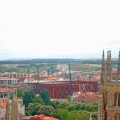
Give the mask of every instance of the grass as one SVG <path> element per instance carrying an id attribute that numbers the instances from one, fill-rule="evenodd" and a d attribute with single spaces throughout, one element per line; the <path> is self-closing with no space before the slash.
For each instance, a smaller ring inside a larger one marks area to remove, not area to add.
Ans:
<path id="1" fill-rule="evenodd" d="M 28 68 L 21 68 L 16 66 L 18 65 L 7 64 L 3 64 L 5 65 L 0 65 L 0 71 L 1 73 L 8 72 L 14 72 L 23 73 L 27 73 L 28 72 Z M 29 68 L 31 74 L 32 73 L 37 73 L 37 67 L 33 66 Z M 44 66 L 46 67 L 39 67 L 39 72 L 48 70 L 49 68 L 49 66 Z"/>
<path id="2" fill-rule="evenodd" d="M 101 70 L 101 65 L 99 64 L 72 64 L 71 67 L 72 70 L 75 71 L 79 71 L 88 72 L 97 71 Z M 23 73 L 27 73 L 28 72 L 28 68 L 26 67 L 22 68 L 18 67 L 17 68 L 18 64 L 1 64 L 0 67 L 0 71 L 1 73 L 8 72 L 14 72 Z M 39 72 L 44 71 L 48 71 L 49 67 L 52 65 L 52 66 L 54 69 L 55 71 L 56 65 L 56 64 L 41 64 L 41 66 L 39 68 Z M 33 65 L 31 65 L 29 69 L 30 71 L 30 73 L 37 73 L 37 68 L 34 63 Z M 112 63 L 112 67 L 115 69 L 117 69 L 118 64 L 114 63 L 113 65 Z"/>

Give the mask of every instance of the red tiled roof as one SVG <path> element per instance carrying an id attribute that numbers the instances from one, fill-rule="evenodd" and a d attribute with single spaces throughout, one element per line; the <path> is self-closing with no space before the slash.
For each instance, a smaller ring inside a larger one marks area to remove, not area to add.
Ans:
<path id="1" fill-rule="evenodd" d="M 98 94 L 96 94 L 92 92 L 88 92 L 86 93 L 80 93 L 78 97 L 75 98 L 75 101 L 90 102 L 94 102 L 98 101 L 99 97 Z"/>
<path id="2" fill-rule="evenodd" d="M 0 107 L 1 109 L 6 107 L 6 103 L 7 102 L 3 101 L 1 102 L 0 103 Z"/>
<path id="3" fill-rule="evenodd" d="M 16 91 L 12 88 L 8 88 L 6 87 L 2 88 L 4 87 L 0 87 L 0 92 L 13 92 Z"/>
<path id="4" fill-rule="evenodd" d="M 39 115 L 38 115 L 27 117 L 23 118 L 23 120 L 58 120 L 58 119 L 51 117 L 45 116 L 41 114 Z"/>
<path id="5" fill-rule="evenodd" d="M 58 120 L 58 119 L 51 117 L 45 117 L 41 120 Z"/>
<path id="6" fill-rule="evenodd" d="M 12 78 L 4 77 L 0 77 L 0 80 L 18 80 L 20 79 Z"/>

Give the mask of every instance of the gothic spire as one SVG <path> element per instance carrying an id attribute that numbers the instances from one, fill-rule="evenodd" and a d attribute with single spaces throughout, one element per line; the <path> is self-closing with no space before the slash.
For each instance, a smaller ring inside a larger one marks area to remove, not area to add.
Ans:
<path id="1" fill-rule="evenodd" d="M 117 70 L 118 74 L 118 80 L 120 80 L 120 52 L 119 50 L 119 54 L 118 65 L 118 72 Z"/>
<path id="2" fill-rule="evenodd" d="M 107 56 L 106 69 L 106 78 L 107 82 L 110 82 L 112 78 L 112 70 L 111 57 L 111 50 L 110 50 L 108 51 L 107 52 Z"/>
<path id="3" fill-rule="evenodd" d="M 11 119 L 14 120 L 18 120 L 18 102 L 17 98 L 14 98 L 12 102 L 11 117 Z"/>
<path id="4" fill-rule="evenodd" d="M 105 79 L 106 70 L 104 69 L 106 69 L 105 58 L 104 53 L 104 49 L 103 51 L 102 60 L 101 73 L 101 84 L 104 83 Z"/>
<path id="5" fill-rule="evenodd" d="M 9 98 L 7 98 L 6 101 L 6 109 L 5 116 L 5 120 L 9 120 L 10 116 L 10 107 Z"/>

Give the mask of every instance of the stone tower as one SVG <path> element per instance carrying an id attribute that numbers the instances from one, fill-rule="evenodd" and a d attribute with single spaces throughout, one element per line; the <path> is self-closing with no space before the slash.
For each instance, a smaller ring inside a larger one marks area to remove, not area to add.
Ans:
<path id="1" fill-rule="evenodd" d="M 7 98 L 6 101 L 6 111 L 5 116 L 5 120 L 9 120 L 10 116 L 10 107 L 9 98 Z"/>
<path id="2" fill-rule="evenodd" d="M 112 70 L 111 55 L 111 51 L 108 51 L 107 54 L 107 59 L 105 62 L 104 54 L 104 50 L 103 53 L 102 63 L 101 72 L 101 85 L 100 92 L 99 105 L 98 116 L 98 120 L 120 120 L 120 52 L 119 52 L 118 69 L 118 80 L 112 80 Z"/>
<path id="3" fill-rule="evenodd" d="M 18 102 L 17 95 L 17 91 L 16 91 L 13 97 L 12 103 L 11 114 L 11 120 L 18 120 Z"/>
<path id="4" fill-rule="evenodd" d="M 102 85 L 104 83 L 105 79 L 106 70 L 106 66 L 105 59 L 104 52 L 103 50 L 102 61 L 101 74 L 101 81 L 100 81 Z"/>
<path id="5" fill-rule="evenodd" d="M 13 100 L 10 100 L 9 96 L 9 92 L 8 95 L 7 99 L 6 97 L 5 99 L 6 103 L 6 107 L 5 118 L 2 119 L 5 120 L 18 120 L 19 116 L 18 115 L 18 104 L 17 93 L 16 91 L 13 97 Z"/>

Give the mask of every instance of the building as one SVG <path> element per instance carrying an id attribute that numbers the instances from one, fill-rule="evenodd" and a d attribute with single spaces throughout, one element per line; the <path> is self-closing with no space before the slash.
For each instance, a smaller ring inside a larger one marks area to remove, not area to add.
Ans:
<path id="1" fill-rule="evenodd" d="M 74 103 L 93 103 L 98 102 L 99 97 L 98 93 L 92 92 L 86 92 L 84 93 L 80 92 L 76 92 L 78 93 L 73 93 L 73 96 L 71 98 L 71 102 Z"/>
<path id="2" fill-rule="evenodd" d="M 46 81 L 42 82 L 43 81 L 34 83 L 33 82 L 34 86 L 34 91 L 37 95 L 38 94 L 42 91 L 42 89 L 46 88 L 49 92 L 50 94 L 50 98 L 53 99 L 66 99 L 69 94 L 70 96 L 70 81 L 68 80 L 64 80 L 60 81 L 50 81 L 44 82 Z M 72 92 L 80 92 L 78 91 L 83 92 L 98 92 L 98 83 L 95 81 L 72 81 Z"/>
<path id="3" fill-rule="evenodd" d="M 103 52 L 102 63 L 101 71 L 102 69 L 101 76 L 101 82 L 99 103 L 98 120 L 120 120 L 120 50 L 119 53 L 118 68 L 117 72 L 118 78 L 117 76 L 118 80 L 113 80 L 112 77 L 112 70 L 111 55 L 111 51 L 108 51 L 107 54 L 107 60 L 105 60 L 104 54 L 104 50 Z"/>
<path id="4" fill-rule="evenodd" d="M 18 87 L 20 84 L 20 80 L 15 78 L 1 77 L 0 78 L 0 86 L 14 87 Z"/>
<path id="5" fill-rule="evenodd" d="M 16 89 L 14 88 L 4 87 L 0 87 L 0 97 L 3 97 L 7 95 L 9 91 L 9 96 L 11 97 L 14 93 Z"/>
<path id="6" fill-rule="evenodd" d="M 0 107 L 0 120 L 20 120 L 23 118 L 21 117 L 25 115 L 25 106 L 23 105 L 23 101 L 20 99 L 18 99 L 16 94 L 18 93 L 14 94 L 12 101 L 9 97 L 8 95 L 6 98 L 1 98 Z"/>
<path id="7" fill-rule="evenodd" d="M 39 115 L 38 115 L 27 117 L 25 117 L 21 120 L 58 120 L 58 119 L 51 117 L 45 116 L 41 114 Z"/>

